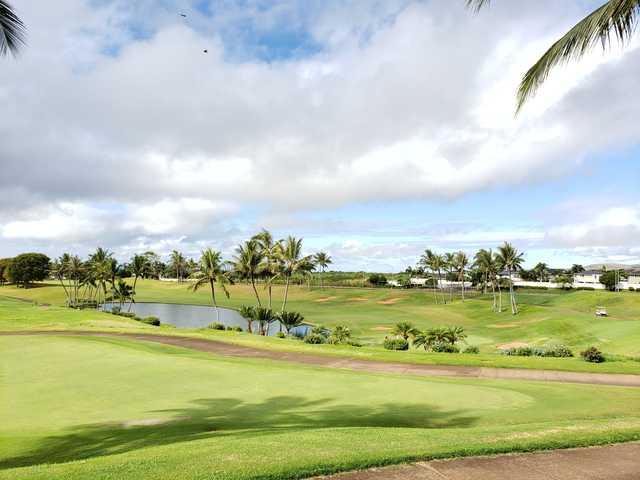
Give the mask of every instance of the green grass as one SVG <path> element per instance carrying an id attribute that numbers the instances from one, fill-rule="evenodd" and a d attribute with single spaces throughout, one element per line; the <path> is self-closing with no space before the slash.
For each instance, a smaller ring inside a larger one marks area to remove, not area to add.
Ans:
<path id="1" fill-rule="evenodd" d="M 421 459 L 596 444 L 640 438 L 640 389 L 566 384 L 484 380 L 436 379 L 332 370 L 263 360 L 222 358 L 163 345 L 119 339 L 76 337 L 0 337 L 1 364 L 0 475 L 3 479 L 223 479 L 298 478 L 314 474 Z"/>
<path id="2" fill-rule="evenodd" d="M 217 334 L 217 339 L 240 344 L 280 350 L 306 351 L 330 355 L 421 363 L 431 363 L 621 373 L 640 373 L 640 363 L 632 359 L 640 356 L 640 293 L 632 292 L 575 291 L 571 292 L 530 290 L 517 292 L 521 313 L 515 317 L 506 311 L 498 315 L 490 310 L 491 297 L 478 297 L 445 305 L 435 305 L 431 292 L 415 290 L 365 289 L 335 289 L 311 290 L 292 286 L 289 301 L 289 309 L 303 312 L 307 321 L 332 327 L 338 324 L 347 324 L 355 336 L 368 345 L 361 349 L 320 346 L 306 346 L 299 343 L 244 335 Z M 421 328 L 442 325 L 463 325 L 469 336 L 468 343 L 480 346 L 481 355 L 428 355 L 423 352 L 386 352 L 380 344 L 395 323 L 406 319 Z M 576 354 L 590 345 L 596 345 L 614 360 L 601 365 L 590 365 L 578 359 L 515 358 L 496 355 L 496 346 L 522 341 L 535 346 L 561 342 L 571 347 Z M 7 321 L 7 314 L 0 315 L 0 329 L 42 328 L 45 324 L 51 328 L 115 328 L 114 322 L 125 321 L 116 317 L 104 318 L 99 312 L 83 312 L 84 320 L 66 319 L 68 310 L 59 310 L 46 322 L 30 319 Z M 208 291 L 189 292 L 186 285 L 146 280 L 138 283 L 138 301 L 179 303 L 210 304 Z M 9 286 L 0 287 L 0 295 L 23 298 L 46 304 L 60 305 L 64 303 L 64 294 L 59 286 L 53 284 L 24 290 Z M 233 308 L 256 302 L 252 290 L 246 285 L 230 286 L 231 296 L 229 300 L 220 295 L 222 305 Z M 597 305 L 607 306 L 609 318 L 598 318 L 593 314 Z M 274 289 L 274 304 L 279 306 L 283 288 L 279 286 Z M 202 335 L 191 332 L 174 331 L 162 326 L 160 333 Z M 122 328 L 141 327 L 128 321 Z M 265 292 L 259 289 L 265 301 Z"/>

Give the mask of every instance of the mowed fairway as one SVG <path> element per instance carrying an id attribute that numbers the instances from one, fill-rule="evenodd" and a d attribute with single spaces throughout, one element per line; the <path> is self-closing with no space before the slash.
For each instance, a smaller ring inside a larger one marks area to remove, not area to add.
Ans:
<path id="1" fill-rule="evenodd" d="M 288 309 L 303 313 L 309 322 L 330 327 L 340 324 L 347 325 L 355 336 L 366 343 L 379 345 L 396 322 L 406 320 L 421 328 L 444 325 L 461 325 L 469 335 L 468 343 L 478 345 L 484 353 L 496 352 L 496 347 L 514 342 L 522 342 L 537 346 L 552 343 L 563 343 L 578 351 L 594 344 L 607 353 L 640 357 L 640 292 L 570 291 L 520 290 L 517 294 L 520 310 L 519 316 L 512 316 L 508 310 L 508 294 L 503 295 L 505 310 L 500 314 L 491 312 L 491 296 L 468 299 L 464 303 L 458 299 L 447 305 L 436 305 L 431 292 L 423 290 L 359 289 L 310 289 L 295 286 L 290 289 Z M 210 295 L 205 289 L 196 293 L 190 292 L 185 284 L 146 280 L 138 283 L 136 301 L 179 303 L 210 304 Z M 55 304 L 65 303 L 61 287 L 53 285 L 25 290 L 12 287 L 0 287 L 0 295 L 14 296 Z M 236 308 L 244 304 L 256 304 L 251 287 L 244 285 L 230 286 L 231 298 L 227 300 L 221 294 L 220 305 Z M 279 310 L 283 288 L 277 285 L 274 290 L 274 307 Z M 597 319 L 594 314 L 597 306 L 606 306 L 610 317 Z M 262 298 L 266 302 L 266 293 L 259 287 Z"/>
<path id="2" fill-rule="evenodd" d="M 317 473 L 426 458 L 591 444 L 640 438 L 640 389 L 579 385 L 494 381 L 436 379 L 330 370 L 262 360 L 224 358 L 156 344 L 119 339 L 44 336 L 40 337 L 0 337 L 1 366 L 0 477 L 8 479 L 142 479 L 196 479 L 298 478 Z"/>

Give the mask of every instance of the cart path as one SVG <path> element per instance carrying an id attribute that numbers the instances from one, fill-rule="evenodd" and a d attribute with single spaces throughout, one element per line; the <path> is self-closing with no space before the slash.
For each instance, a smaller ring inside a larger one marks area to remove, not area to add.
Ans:
<path id="1" fill-rule="evenodd" d="M 0 332 L 0 336 L 24 336 L 37 335 L 115 337 L 159 343 L 225 356 L 251 358 L 260 358 L 333 368 L 380 373 L 388 373 L 406 375 L 523 380 L 606 385 L 640 387 L 640 375 L 574 372 L 546 370 L 437 365 L 416 364 L 343 358 L 296 352 L 284 352 L 237 345 L 214 340 L 195 338 L 142 333 L 95 332 L 79 331 L 51 331 L 30 331 Z"/>
<path id="2" fill-rule="evenodd" d="M 474 457 L 426 462 L 386 467 L 313 478 L 317 480 L 502 480 L 506 479 L 529 480 L 637 480 L 640 476 L 640 443 L 627 443 L 608 446 L 551 451 L 537 453 L 504 455 L 492 457 Z"/>

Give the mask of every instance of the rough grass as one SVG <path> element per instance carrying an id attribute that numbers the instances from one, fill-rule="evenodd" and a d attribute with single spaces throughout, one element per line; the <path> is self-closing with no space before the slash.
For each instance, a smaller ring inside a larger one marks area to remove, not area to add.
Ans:
<path id="1" fill-rule="evenodd" d="M 197 479 L 299 478 L 313 474 L 420 459 L 595 444 L 640 438 L 640 389 L 616 387 L 479 380 L 439 379 L 337 371 L 262 360 L 221 358 L 168 346 L 117 339 L 74 337 L 4 337 L 0 339 L 3 362 L 1 375 L 3 397 L 0 424 L 0 477 L 8 479 Z"/>

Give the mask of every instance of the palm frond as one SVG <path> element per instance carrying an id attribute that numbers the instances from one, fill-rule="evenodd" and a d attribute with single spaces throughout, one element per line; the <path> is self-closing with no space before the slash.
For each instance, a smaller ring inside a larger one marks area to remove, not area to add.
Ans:
<path id="1" fill-rule="evenodd" d="M 15 14 L 11 5 L 4 0 L 0 0 L 0 56 L 3 56 L 10 52 L 15 56 L 19 50 L 26 42 L 26 27 L 20 18 Z"/>
<path id="2" fill-rule="evenodd" d="M 466 0 L 466 3 L 467 7 L 472 9 L 476 11 L 476 12 L 480 10 L 484 7 L 489 5 L 490 4 L 490 0 Z"/>
<path id="3" fill-rule="evenodd" d="M 550 47 L 547 51 L 527 72 L 524 76 L 519 87 L 517 97 L 517 113 L 521 110 L 523 106 L 537 91 L 554 67 L 582 57 L 599 43 L 604 50 L 609 46 L 612 34 L 623 44 L 627 43 L 635 31 L 640 11 L 640 0 L 610 0 L 583 19 Z M 469 3 L 485 3 L 480 0 L 476 0 Z"/>

